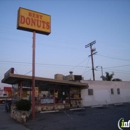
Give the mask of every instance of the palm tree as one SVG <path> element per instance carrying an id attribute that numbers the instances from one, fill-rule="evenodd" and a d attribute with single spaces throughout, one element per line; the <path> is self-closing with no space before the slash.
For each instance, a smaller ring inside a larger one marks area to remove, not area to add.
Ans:
<path id="1" fill-rule="evenodd" d="M 122 81 L 122 80 L 118 78 L 114 78 L 113 80 L 114 73 L 110 74 L 107 72 L 106 71 L 106 76 L 101 76 L 102 80 L 105 81 Z"/>
<path id="2" fill-rule="evenodd" d="M 102 80 L 105 81 L 112 81 L 114 74 L 115 73 L 110 74 L 107 72 L 106 71 L 106 76 L 101 76 Z"/>

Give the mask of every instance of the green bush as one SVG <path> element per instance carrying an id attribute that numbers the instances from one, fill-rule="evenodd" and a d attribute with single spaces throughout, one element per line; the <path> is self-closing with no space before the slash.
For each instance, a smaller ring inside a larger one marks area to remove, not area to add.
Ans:
<path id="1" fill-rule="evenodd" d="M 17 101 L 16 103 L 16 107 L 18 110 L 29 111 L 31 108 L 31 102 L 27 100 L 22 100 L 24 99 Z"/>

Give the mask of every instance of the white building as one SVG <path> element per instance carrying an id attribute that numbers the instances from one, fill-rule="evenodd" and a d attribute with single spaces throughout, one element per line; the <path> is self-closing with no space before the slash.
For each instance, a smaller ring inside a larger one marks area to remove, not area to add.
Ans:
<path id="1" fill-rule="evenodd" d="M 87 107 L 88 106 L 102 105 L 113 104 L 123 103 L 130 102 L 130 82 L 126 82 L 112 81 L 87 81 L 83 80 L 80 82 L 84 83 L 88 83 L 89 88 L 87 89 L 83 89 L 81 92 L 82 101 L 82 105 Z"/>

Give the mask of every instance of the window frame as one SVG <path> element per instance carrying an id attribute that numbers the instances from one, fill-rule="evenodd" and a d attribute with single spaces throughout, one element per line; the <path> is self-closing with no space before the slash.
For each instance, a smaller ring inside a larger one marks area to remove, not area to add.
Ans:
<path id="1" fill-rule="evenodd" d="M 111 95 L 114 95 L 114 90 L 115 89 L 111 88 Z"/>
<path id="2" fill-rule="evenodd" d="M 117 88 L 117 94 L 120 95 L 120 88 Z"/>
<path id="3" fill-rule="evenodd" d="M 90 96 L 94 95 L 93 89 L 88 89 L 88 95 Z"/>

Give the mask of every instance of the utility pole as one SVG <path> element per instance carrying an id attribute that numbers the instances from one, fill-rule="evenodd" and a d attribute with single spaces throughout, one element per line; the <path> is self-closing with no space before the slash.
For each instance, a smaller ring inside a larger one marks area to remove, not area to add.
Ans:
<path id="1" fill-rule="evenodd" d="M 93 46 L 92 45 L 96 43 L 96 41 L 94 41 L 90 43 L 86 45 L 85 44 L 85 48 L 90 47 L 90 53 L 92 53 L 88 56 L 91 56 L 92 67 L 93 81 L 95 81 L 95 77 L 94 66 L 93 55 L 97 53 L 96 51 L 95 53 L 96 49 L 91 47 Z"/>

